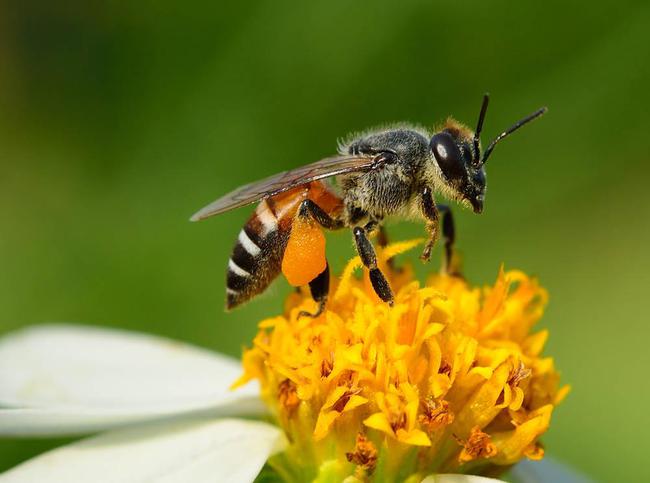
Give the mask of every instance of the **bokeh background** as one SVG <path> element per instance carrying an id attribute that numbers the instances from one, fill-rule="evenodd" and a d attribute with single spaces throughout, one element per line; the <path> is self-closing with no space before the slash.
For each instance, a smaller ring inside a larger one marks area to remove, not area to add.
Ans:
<path id="1" fill-rule="evenodd" d="M 545 442 L 549 453 L 599 481 L 641 481 L 650 476 L 647 462 L 650 396 L 649 384 L 650 228 L 648 180 L 650 173 L 650 6 L 645 1 L 591 2 L 517 2 L 333 1 L 179 2 L 159 1 L 87 3 L 83 2 L 7 1 L 0 3 L 0 334 L 43 321 L 72 321 L 152 332 L 236 355 L 252 336 L 259 318 L 279 312 L 288 287 L 282 280 L 267 294 L 232 314 L 223 312 L 224 268 L 233 242 L 250 209 L 241 209 L 196 225 L 187 222 L 191 213 L 224 192 L 253 179 L 333 154 L 338 138 L 373 125 L 404 120 L 431 126 L 449 114 L 474 125 L 484 90 L 493 94 L 485 129 L 486 138 L 543 104 L 550 106 L 548 115 L 500 145 L 488 165 L 489 187 L 484 215 L 457 210 L 458 236 L 468 278 L 479 285 L 493 281 L 500 263 L 538 275 L 552 297 L 543 325 L 552 331 L 547 349 L 574 390 L 556 413 Z M 0 471 L 60 442 L 0 440 Z M 330 257 L 336 269 L 353 253 L 349 233 L 328 236 Z M 393 239 L 422 234 L 422 226 L 403 224 L 388 227 Z"/>

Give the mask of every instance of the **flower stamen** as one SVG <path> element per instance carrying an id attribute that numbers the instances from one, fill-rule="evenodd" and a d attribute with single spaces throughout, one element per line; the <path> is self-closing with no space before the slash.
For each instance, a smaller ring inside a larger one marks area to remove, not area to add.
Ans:
<path id="1" fill-rule="evenodd" d="M 458 457 L 459 463 L 464 463 L 481 458 L 491 458 L 497 454 L 497 447 L 493 444 L 489 435 L 481 430 L 478 426 L 474 426 L 471 431 L 467 441 L 456 438 L 459 444 L 460 444 L 464 447 Z"/>
<path id="2" fill-rule="evenodd" d="M 349 462 L 353 463 L 365 471 L 365 473 L 369 475 L 374 472 L 378 457 L 377 451 L 373 443 L 368 439 L 364 433 L 360 432 L 357 435 L 354 451 L 346 453 L 346 457 Z"/>
<path id="3" fill-rule="evenodd" d="M 286 379 L 279 383 L 278 392 L 278 398 L 281 405 L 288 414 L 292 414 L 298 407 L 300 403 L 300 400 L 297 394 L 297 387 L 295 383 L 289 379 Z"/>
<path id="4" fill-rule="evenodd" d="M 419 423 L 426 428 L 429 433 L 436 431 L 452 423 L 454 419 L 454 415 L 449 408 L 449 403 L 444 400 L 436 401 L 433 397 L 429 397 L 426 401 L 423 402 L 423 411 L 419 416 Z"/>

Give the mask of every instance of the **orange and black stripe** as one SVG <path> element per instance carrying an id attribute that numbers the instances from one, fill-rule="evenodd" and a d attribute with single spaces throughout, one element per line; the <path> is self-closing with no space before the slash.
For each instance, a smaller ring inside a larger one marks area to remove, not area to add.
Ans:
<path id="1" fill-rule="evenodd" d="M 240 232 L 229 261 L 227 270 L 226 307 L 231 309 L 249 300 L 256 295 L 264 291 L 268 286 L 281 272 L 282 260 L 291 231 L 293 221 L 302 202 L 308 198 L 317 203 L 329 213 L 337 212 L 341 207 L 341 200 L 321 182 L 313 182 L 261 201 Z"/>
<path id="2" fill-rule="evenodd" d="M 228 309 L 235 307 L 264 291 L 268 286 L 280 273 L 282 257 L 290 231 L 290 223 L 280 223 L 272 200 L 263 200 L 249 219 L 240 232 L 228 263 L 226 291 L 226 305 Z"/>

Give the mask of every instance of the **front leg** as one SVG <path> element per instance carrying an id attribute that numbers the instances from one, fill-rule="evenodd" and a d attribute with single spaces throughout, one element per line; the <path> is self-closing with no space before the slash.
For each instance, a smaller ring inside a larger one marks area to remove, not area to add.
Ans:
<path id="1" fill-rule="evenodd" d="M 439 236 L 439 213 L 434 201 L 432 191 L 429 187 L 424 187 L 420 194 L 420 204 L 422 212 L 427 222 L 426 226 L 429 234 L 429 239 L 426 244 L 422 254 L 420 258 L 427 263 L 430 259 L 432 249 L 436 242 Z"/>
<path id="2" fill-rule="evenodd" d="M 455 237 L 455 230 L 453 218 L 450 206 L 441 204 L 437 206 L 442 216 L 442 235 L 444 243 L 443 272 L 452 275 L 463 276 L 458 272 L 456 272 L 453 266 L 453 261 Z"/>

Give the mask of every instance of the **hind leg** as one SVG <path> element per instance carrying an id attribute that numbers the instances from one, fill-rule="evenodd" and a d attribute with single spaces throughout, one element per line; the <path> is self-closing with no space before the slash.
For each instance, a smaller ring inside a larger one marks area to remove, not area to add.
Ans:
<path id="1" fill-rule="evenodd" d="M 309 286 L 312 297 L 318 304 L 317 312 L 311 313 L 304 310 L 299 313 L 298 317 L 306 316 L 315 318 L 322 314 L 325 308 L 328 298 L 330 278 L 329 264 L 326 261 L 326 266 L 324 270 L 311 281 L 309 282 Z M 344 224 L 343 220 L 333 218 L 312 200 L 306 199 L 301 204 L 297 215 L 303 218 L 309 218 L 315 221 L 325 229 L 334 230 L 342 228 Z"/>
<path id="2" fill-rule="evenodd" d="M 324 311 L 328 299 L 330 276 L 329 264 L 327 262 L 325 270 L 309 283 L 309 286 L 312 297 L 318 304 L 317 312 L 311 313 L 307 311 L 302 311 L 298 314 L 298 318 L 305 316 L 315 318 L 321 315 Z"/>
<path id="3" fill-rule="evenodd" d="M 325 229 L 334 230 L 340 229 L 345 226 L 343 220 L 332 217 L 313 201 L 309 199 L 305 199 L 300 205 L 298 213 L 298 216 L 310 218 L 314 220 Z"/>

